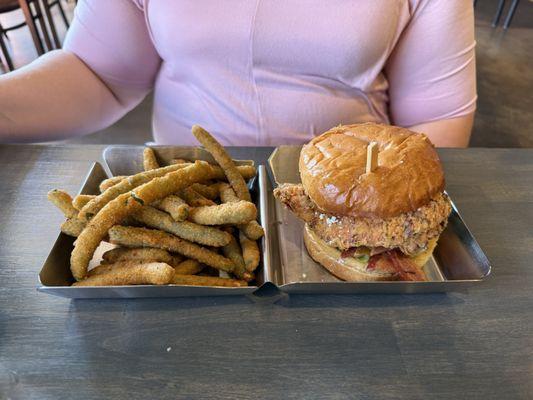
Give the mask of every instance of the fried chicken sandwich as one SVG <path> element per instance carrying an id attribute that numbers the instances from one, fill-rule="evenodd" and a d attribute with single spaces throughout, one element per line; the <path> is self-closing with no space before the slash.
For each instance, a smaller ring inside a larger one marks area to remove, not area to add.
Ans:
<path id="1" fill-rule="evenodd" d="M 442 167 L 434 146 L 424 134 L 415 133 L 403 128 L 370 123 L 336 127 L 315 138 L 302 148 L 299 161 L 301 184 L 284 184 L 275 189 L 274 196 L 305 222 L 304 242 L 311 257 L 340 279 L 351 281 L 403 280 L 412 281 L 427 280 L 422 268 L 431 256 L 439 237 L 446 225 L 451 209 L 450 201 L 443 191 L 445 183 Z M 367 164 L 370 152 L 375 147 L 378 159 L 373 168 L 369 168 Z"/>

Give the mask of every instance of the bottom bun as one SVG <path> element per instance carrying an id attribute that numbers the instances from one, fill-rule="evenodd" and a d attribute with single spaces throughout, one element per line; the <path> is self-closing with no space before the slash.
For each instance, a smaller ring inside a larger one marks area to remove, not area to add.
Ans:
<path id="1" fill-rule="evenodd" d="M 424 251 L 416 255 L 411 257 L 411 259 L 419 268 L 423 268 L 426 263 L 428 262 L 432 255 L 437 243 L 438 237 L 431 239 L 428 243 L 427 249 Z"/>
<path id="2" fill-rule="evenodd" d="M 339 278 L 346 281 L 378 281 L 397 280 L 396 274 L 383 271 L 371 270 L 367 270 L 367 263 L 360 261 L 353 257 L 341 257 L 341 251 L 329 245 L 324 241 L 306 224 L 304 230 L 304 242 L 309 254 L 313 260 L 322 265 L 334 275 Z M 411 258 L 411 259 L 421 270 L 431 256 L 436 245 L 437 239 L 430 240 L 427 250 Z"/>

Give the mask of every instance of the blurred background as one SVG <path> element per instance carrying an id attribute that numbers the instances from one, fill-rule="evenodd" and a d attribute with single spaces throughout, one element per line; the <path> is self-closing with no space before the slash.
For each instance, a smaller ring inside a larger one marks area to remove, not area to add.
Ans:
<path id="1" fill-rule="evenodd" d="M 529 63 L 533 54 L 533 0 L 476 0 L 475 5 L 476 24 L 478 104 L 470 146 L 478 147 L 533 147 L 533 69 Z M 0 0 L 0 74 L 7 72 L 9 68 L 18 68 L 28 63 L 47 50 L 60 47 L 75 8 L 75 0 Z M 142 103 L 114 125 L 104 130 L 81 138 L 71 139 L 67 143 L 122 144 L 142 144 L 151 140 L 151 117 L 152 99 L 149 95 Z"/>

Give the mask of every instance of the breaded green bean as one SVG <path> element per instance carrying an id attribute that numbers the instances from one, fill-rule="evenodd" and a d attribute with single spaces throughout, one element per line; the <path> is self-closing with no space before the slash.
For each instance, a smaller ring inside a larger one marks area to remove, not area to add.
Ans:
<path id="1" fill-rule="evenodd" d="M 179 222 L 184 221 L 187 219 L 190 207 L 183 199 L 176 195 L 170 195 L 161 200 L 154 202 L 152 205 L 160 210 L 168 212 L 174 220 Z"/>
<path id="2" fill-rule="evenodd" d="M 242 176 L 244 180 L 248 180 L 256 176 L 257 172 L 256 168 L 252 165 L 241 165 L 236 167 L 238 172 Z M 228 180 L 222 168 L 218 166 L 212 166 L 213 172 L 212 179 L 224 181 Z"/>
<path id="3" fill-rule="evenodd" d="M 145 171 L 156 169 L 160 167 L 156 157 L 155 153 L 152 148 L 148 147 L 146 147 L 143 151 L 143 166 Z"/>
<path id="4" fill-rule="evenodd" d="M 133 259 L 123 259 L 110 263 L 104 263 L 104 262 L 88 271 L 88 277 L 106 272 L 120 266 L 135 266 L 140 264 L 144 264 L 158 262 L 162 262 L 171 266 L 176 270 L 176 266 L 181 265 L 183 258 L 180 256 L 170 256 L 172 264 L 170 262 L 154 260 L 153 257 Z M 204 267 L 195 260 L 187 260 L 192 261 L 197 264 L 185 264 L 181 269 L 184 274 L 194 274 L 194 271 L 200 271 Z M 170 254 L 163 249 L 143 248 L 143 250 L 160 250 Z M 155 257 L 159 259 L 163 257 Z M 134 250 L 141 250 L 139 249 L 131 249 Z"/>
<path id="5" fill-rule="evenodd" d="M 257 169 L 252 165 L 240 165 L 236 167 L 238 171 L 242 176 L 244 180 L 249 180 L 257 175 Z M 227 178 L 225 174 L 223 169 L 219 166 L 210 165 L 213 170 L 212 177 L 213 180 L 222 181 L 227 181 Z M 181 164 L 182 165 L 191 165 L 191 163 Z"/>
<path id="6" fill-rule="evenodd" d="M 238 171 L 242 176 L 245 181 L 249 180 L 257 175 L 257 169 L 252 165 L 240 165 L 236 167 Z M 214 169 L 213 179 L 221 181 L 227 181 L 227 178 L 222 168 L 218 166 L 215 166 L 210 164 Z M 184 166 L 193 164 L 189 161 L 180 159 L 176 159 L 171 161 L 170 165 L 180 164 Z M 121 177 L 126 178 L 127 176 Z"/>
<path id="7" fill-rule="evenodd" d="M 233 160 L 229 155 L 221 144 L 208 132 L 198 125 L 194 125 L 192 128 L 192 133 L 197 139 L 213 157 L 222 168 L 224 171 L 230 184 L 239 198 L 246 201 L 251 201 L 251 199 L 249 191 L 245 181 L 242 176 L 238 171 Z"/>
<path id="8" fill-rule="evenodd" d="M 118 247 L 105 252 L 102 256 L 103 261 L 110 264 L 122 261 L 132 261 L 130 260 L 141 262 L 163 262 L 172 265 L 174 261 L 173 255 L 171 255 L 167 250 L 152 248 L 124 248 Z"/>
<path id="9" fill-rule="evenodd" d="M 246 237 L 242 232 L 239 232 L 239 238 L 241 246 L 243 257 L 247 271 L 252 272 L 256 269 L 259 264 L 260 258 L 260 253 L 259 248 L 256 241 L 251 240 Z"/>
<path id="10" fill-rule="evenodd" d="M 61 225 L 61 231 L 65 234 L 70 235 L 68 236 L 78 237 L 86 226 L 85 222 L 78 219 L 79 218 L 73 217 L 75 218 L 70 218 L 64 221 Z"/>
<path id="11" fill-rule="evenodd" d="M 171 166 L 173 164 L 190 164 L 191 162 L 191 161 L 183 159 L 172 159 L 170 162 Z"/>
<path id="12" fill-rule="evenodd" d="M 243 258 L 241 249 L 235 237 L 231 234 L 231 239 L 229 243 L 222 248 L 223 254 L 228 258 L 235 264 L 235 268 L 233 272 L 236 276 L 242 279 L 250 277 L 246 274 L 245 275 L 246 270 L 245 265 Z M 226 228 L 226 232 L 231 233 L 232 229 L 230 228 Z"/>
<path id="13" fill-rule="evenodd" d="M 78 195 L 73 199 L 72 204 L 75 209 L 79 211 L 80 210 L 91 200 L 97 196 L 93 195 L 79 194 L 81 195 Z"/>
<path id="14" fill-rule="evenodd" d="M 241 200 L 241 201 L 211 206 L 207 206 L 192 208 L 189 213 L 189 220 L 202 225 L 228 225 L 245 224 L 255 219 L 257 214 L 257 210 L 254 204 L 250 202 Z"/>
<path id="15" fill-rule="evenodd" d="M 127 247 L 150 247 L 161 248 L 173 252 L 179 253 L 189 258 L 195 259 L 202 263 L 227 272 L 232 272 L 234 268 L 234 264 L 231 260 L 203 247 L 168 233 L 162 231 L 143 228 L 131 227 L 126 227 L 118 225 L 109 229 L 109 236 L 111 243 L 117 244 Z"/>
<path id="16" fill-rule="evenodd" d="M 130 285 L 146 284 L 161 285 L 170 283 L 173 278 L 175 273 L 173 268 L 167 264 L 163 263 L 142 263 L 135 265 L 130 265 L 129 264 L 117 265 L 110 267 L 109 265 L 103 270 L 81 281 L 74 283 L 73 286 L 107 286 Z"/>
<path id="17" fill-rule="evenodd" d="M 173 259 L 171 263 L 169 264 L 175 268 L 178 265 L 185 260 L 185 259 L 186 258 L 179 254 L 172 254 Z"/>
<path id="18" fill-rule="evenodd" d="M 207 276 L 191 275 L 185 275 L 175 274 L 170 283 L 178 285 L 199 286 L 209 286 L 232 287 L 243 287 L 248 285 L 247 282 L 240 280 L 225 278 Z"/>
<path id="19" fill-rule="evenodd" d="M 130 260 L 124 260 L 118 261 L 111 263 L 102 263 L 88 271 L 87 276 L 88 277 L 108 272 L 119 267 L 131 267 L 136 266 L 142 264 L 152 263 L 157 261 L 135 260 Z"/>
<path id="20" fill-rule="evenodd" d="M 138 187 L 132 192 L 123 193 L 105 205 L 103 209 L 92 219 L 78 237 L 71 255 L 71 270 L 74 277 L 79 280 L 85 277 L 89 262 L 100 242 L 107 234 L 108 230 L 114 225 L 120 224 L 129 216 L 140 210 L 144 204 L 150 204 L 194 183 L 205 181 L 212 178 L 212 169 L 207 163 L 197 162 L 194 164 L 168 173 L 162 177 L 156 178 Z"/>
<path id="21" fill-rule="evenodd" d="M 180 190 L 180 195 L 191 207 L 195 207 L 215 205 L 213 201 L 208 199 L 190 187 Z"/>
<path id="22" fill-rule="evenodd" d="M 264 236 L 264 230 L 260 224 L 257 221 L 253 220 L 246 224 L 241 224 L 236 226 L 240 229 L 241 233 L 242 232 L 251 240 L 257 240 Z"/>
<path id="23" fill-rule="evenodd" d="M 217 184 L 211 185 L 199 184 L 201 183 L 196 183 L 192 185 L 191 184 L 191 188 L 198 193 L 206 198 L 210 200 L 214 200 L 218 197 L 219 193 Z"/>
<path id="24" fill-rule="evenodd" d="M 193 259 L 187 259 L 174 267 L 175 271 L 175 274 L 182 275 L 194 275 L 200 272 L 201 272 L 204 267 L 204 265 Z"/>
<path id="25" fill-rule="evenodd" d="M 224 203 L 235 202 L 239 201 L 239 199 L 235 193 L 232 187 L 228 183 L 222 182 L 218 184 L 219 186 L 220 200 Z"/>
<path id="26" fill-rule="evenodd" d="M 78 210 L 76 210 L 72 204 L 72 197 L 65 191 L 57 189 L 52 189 L 54 190 L 49 191 L 47 195 L 48 200 L 52 202 L 67 218 L 75 218 L 78 214 Z"/>
<path id="27" fill-rule="evenodd" d="M 164 167 L 144 172 L 125 178 L 115 185 L 111 187 L 87 203 L 82 209 L 79 214 L 80 219 L 85 220 L 89 220 L 95 215 L 108 203 L 122 194 L 126 193 L 150 181 L 155 178 L 163 176 L 171 172 L 174 172 L 186 168 L 184 165 L 171 165 L 173 166 Z"/>
<path id="28" fill-rule="evenodd" d="M 257 240 L 264 235 L 264 231 L 262 227 L 255 220 L 245 224 L 241 224 L 237 226 L 249 239 L 253 240 Z M 220 198 L 223 203 L 234 202 L 239 200 L 235 193 L 229 184 L 225 183 L 220 183 L 219 186 Z"/>
<path id="29" fill-rule="evenodd" d="M 127 176 L 116 176 L 104 180 L 100 183 L 99 188 L 100 192 L 102 193 L 104 192 L 111 187 L 114 186 L 123 180 L 124 179 L 129 177 Z"/>
<path id="30" fill-rule="evenodd" d="M 231 239 L 231 234 L 214 227 L 204 226 L 188 221 L 175 222 L 169 214 L 149 206 L 145 206 L 133 216 L 137 221 L 150 227 L 162 230 L 187 240 L 207 246 L 220 247 L 228 244 Z"/>

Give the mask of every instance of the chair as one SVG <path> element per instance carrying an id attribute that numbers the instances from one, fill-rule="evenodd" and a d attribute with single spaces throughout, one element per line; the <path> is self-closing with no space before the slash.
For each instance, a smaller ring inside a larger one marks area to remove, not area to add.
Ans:
<path id="1" fill-rule="evenodd" d="M 4 35 L 7 39 L 7 32 L 20 28 L 24 26 L 28 26 L 38 55 L 44 54 L 44 48 L 35 22 L 38 22 L 44 39 L 48 48 L 51 49 L 51 44 L 45 24 L 43 16 L 39 2 L 35 0 L 0 0 L 0 14 L 10 12 L 15 10 L 21 8 L 25 18 L 24 22 L 8 27 L 0 27 L 0 35 Z M 32 4 L 36 12 L 31 11 L 30 4 Z"/>
<path id="2" fill-rule="evenodd" d="M 14 70 L 13 64 L 3 37 L 4 35 L 0 33 L 0 47 L 1 53 L 2 53 L 6 63 L 9 72 L 10 71 Z M 1 31 L 1 26 L 0 29 Z"/>
<path id="3" fill-rule="evenodd" d="M 504 22 L 503 27 L 504 29 L 508 29 L 511 23 L 518 5 L 520 0 L 512 0 L 509 10 Z M 496 13 L 493 19 L 492 23 L 492 27 L 496 27 L 498 24 L 502 14 L 505 6 L 506 0 L 499 0 Z"/>
<path id="4" fill-rule="evenodd" d="M 0 49 L 3 55 L 9 71 L 14 69 L 4 38 L 7 38 L 7 32 L 26 26 L 28 26 L 38 55 L 42 55 L 45 51 L 41 37 L 44 40 L 47 50 L 51 50 L 55 47 L 60 49 L 61 45 L 51 13 L 51 8 L 57 6 L 67 28 L 69 24 L 60 0 L 48 1 L 50 0 L 0 0 L 0 14 L 16 10 L 20 8 L 24 15 L 26 21 L 9 27 L 2 27 L 0 24 Z M 54 47 L 52 45 L 46 24 L 44 20 L 45 16 L 54 41 Z M 40 33 L 37 29 L 36 21 L 39 25 Z"/>
<path id="5" fill-rule="evenodd" d="M 67 29 L 69 28 L 69 22 L 60 0 L 55 0 L 50 2 L 49 0 L 40 0 L 42 3 L 43 9 L 46 16 L 47 20 L 53 40 L 54 40 L 55 48 L 61 48 L 61 43 L 58 37 L 57 32 L 53 18 L 51 14 L 51 7 L 57 6 L 60 14 Z"/>
<path id="6" fill-rule="evenodd" d="M 504 22 L 503 28 L 506 29 L 508 29 L 511 23 L 515 13 L 517 7 L 519 3 L 519 0 L 513 0 L 513 2 L 512 2 L 507 16 Z"/>
<path id="7" fill-rule="evenodd" d="M 69 27 L 69 22 L 60 0 L 55 0 L 49 3 L 47 2 L 50 0 L 43 0 L 43 3 L 47 4 L 49 8 L 54 7 L 52 6 L 57 6 L 64 23 L 66 28 L 68 29 Z"/>

